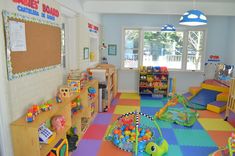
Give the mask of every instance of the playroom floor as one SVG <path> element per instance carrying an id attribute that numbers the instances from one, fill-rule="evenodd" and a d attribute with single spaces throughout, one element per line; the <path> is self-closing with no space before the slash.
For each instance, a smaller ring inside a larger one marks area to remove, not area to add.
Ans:
<path id="1" fill-rule="evenodd" d="M 162 130 L 163 136 L 167 141 L 169 145 L 169 150 L 167 156 L 206 156 L 216 150 L 220 147 L 226 146 L 227 140 L 233 131 L 234 133 L 235 121 L 235 115 L 231 116 L 228 123 L 223 120 L 224 114 L 218 114 L 210 112 L 205 110 L 206 111 L 199 111 L 199 119 L 193 126 L 189 128 L 167 122 L 161 121 L 157 121 Z M 79 143 L 77 150 L 73 152 L 72 156 L 132 156 L 132 154 L 121 150 L 116 147 L 109 141 L 105 141 L 104 137 L 109 127 L 117 118 L 121 114 L 137 110 L 139 110 L 142 112 L 153 116 L 167 101 L 167 99 L 163 99 L 159 100 L 148 97 L 141 97 L 137 94 L 123 93 L 119 93 L 112 103 L 112 106 L 108 112 L 104 113 L 99 113 L 96 117 L 93 122 L 84 135 L 82 139 Z M 139 155 L 144 155 L 140 153 Z"/>

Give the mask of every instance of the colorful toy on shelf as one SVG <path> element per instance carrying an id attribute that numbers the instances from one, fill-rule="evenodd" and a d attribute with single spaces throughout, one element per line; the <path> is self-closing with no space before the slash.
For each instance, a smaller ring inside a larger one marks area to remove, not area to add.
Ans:
<path id="1" fill-rule="evenodd" d="M 79 93 L 81 89 L 80 84 L 80 80 L 78 79 L 68 79 L 67 82 L 68 86 L 71 88 L 71 92 Z"/>
<path id="2" fill-rule="evenodd" d="M 32 109 L 33 114 L 36 116 L 40 114 L 40 109 L 38 105 L 36 104 L 34 104 L 31 109 Z"/>
<path id="3" fill-rule="evenodd" d="M 56 102 L 58 103 L 62 103 L 62 100 L 61 95 L 58 91 L 56 97 Z"/>
<path id="4" fill-rule="evenodd" d="M 60 92 L 61 97 L 64 98 L 70 97 L 72 95 L 71 88 L 67 86 L 63 85 L 65 86 L 61 86 L 59 90 Z"/>
<path id="5" fill-rule="evenodd" d="M 167 121 L 172 122 L 185 126 L 191 126 L 196 122 L 198 115 L 198 113 L 197 112 L 193 112 L 189 109 L 187 108 L 188 102 L 188 101 L 184 96 L 180 95 L 174 95 L 167 103 L 164 107 L 159 110 L 160 111 L 155 114 L 155 118 Z M 177 105 L 180 104 L 183 106 L 180 108 L 172 108 Z"/>
<path id="6" fill-rule="evenodd" d="M 53 149 L 49 152 L 47 156 L 69 156 L 68 149 L 69 149 L 68 144 L 68 143 L 67 139 L 60 139 Z"/>
<path id="7" fill-rule="evenodd" d="M 53 129 L 57 131 L 62 130 L 63 130 L 65 126 L 65 121 L 66 123 L 65 118 L 65 117 L 61 115 L 56 115 L 58 116 L 53 116 L 51 120 L 51 124 Z"/>
<path id="8" fill-rule="evenodd" d="M 106 139 L 110 141 L 116 146 L 120 149 L 125 151 L 134 153 L 134 155 L 139 155 L 137 154 L 141 153 L 144 155 L 149 154 L 149 155 L 158 156 L 163 156 L 168 150 L 168 144 L 164 138 L 163 137 L 160 128 L 155 120 L 150 116 L 146 114 L 139 112 L 135 111 L 137 112 L 131 112 L 121 115 L 111 126 L 106 136 Z"/>
<path id="9" fill-rule="evenodd" d="M 82 109 L 81 100 L 80 95 L 78 95 L 71 103 L 71 110 L 72 114 L 78 113 L 77 112 L 77 111 Z"/>
<path id="10" fill-rule="evenodd" d="M 47 111 L 51 110 L 52 108 L 52 104 L 50 102 L 46 102 L 40 105 L 40 110 L 44 112 Z"/>
<path id="11" fill-rule="evenodd" d="M 89 87 L 88 89 L 88 93 L 89 99 L 91 99 L 95 98 L 96 89 L 92 87 Z"/>
<path id="12" fill-rule="evenodd" d="M 35 117 L 32 112 L 29 111 L 26 115 L 26 121 L 29 122 L 33 122 L 35 119 Z"/>
<path id="13" fill-rule="evenodd" d="M 42 124 L 39 128 L 38 131 L 39 135 L 39 139 L 40 143 L 49 144 L 55 139 L 56 135 L 56 133 L 54 133 L 49 129 L 44 125 L 46 124 Z"/>

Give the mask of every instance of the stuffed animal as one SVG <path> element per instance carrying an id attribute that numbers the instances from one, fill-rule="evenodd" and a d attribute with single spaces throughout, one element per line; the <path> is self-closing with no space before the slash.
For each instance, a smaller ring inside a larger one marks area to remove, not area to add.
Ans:
<path id="1" fill-rule="evenodd" d="M 52 128 L 57 131 L 60 130 L 64 129 L 65 124 L 65 120 L 64 116 L 60 115 L 58 115 L 53 117 L 52 116 L 51 122 Z"/>

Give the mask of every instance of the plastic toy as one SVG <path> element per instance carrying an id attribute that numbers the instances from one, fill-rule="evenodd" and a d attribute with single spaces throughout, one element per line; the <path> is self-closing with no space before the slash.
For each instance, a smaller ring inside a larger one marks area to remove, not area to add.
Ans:
<path id="1" fill-rule="evenodd" d="M 39 127 L 38 131 L 39 135 L 39 139 L 40 143 L 50 144 L 55 138 L 56 134 L 57 133 L 54 133 L 43 124 Z"/>
<path id="2" fill-rule="evenodd" d="M 67 139 L 61 139 L 49 153 L 47 156 L 69 156 L 68 149 L 68 143 Z"/>
<path id="3" fill-rule="evenodd" d="M 40 109 L 38 105 L 36 104 L 35 103 L 32 107 L 32 111 L 35 116 L 39 115 L 40 111 Z"/>
<path id="4" fill-rule="evenodd" d="M 71 127 L 69 131 L 67 133 L 67 138 L 69 146 L 68 152 L 69 151 L 70 152 L 74 151 L 77 147 L 78 141 L 77 128 L 75 127 Z"/>
<path id="5" fill-rule="evenodd" d="M 44 103 L 40 105 L 40 110 L 44 112 L 47 111 L 51 110 L 52 108 L 52 104 L 48 103 Z"/>
<path id="6" fill-rule="evenodd" d="M 96 89 L 92 87 L 89 87 L 88 89 L 88 93 L 89 99 L 93 99 L 95 97 Z"/>
<path id="7" fill-rule="evenodd" d="M 59 90 L 60 92 L 61 97 L 70 97 L 72 95 L 71 88 L 67 86 L 61 86 Z"/>
<path id="8" fill-rule="evenodd" d="M 33 122 L 35 119 L 35 117 L 32 112 L 28 112 L 26 115 L 26 121 L 29 122 Z"/>
<path id="9" fill-rule="evenodd" d="M 197 111 L 193 112 L 187 108 L 188 102 L 186 98 L 184 96 L 180 95 L 174 95 L 167 103 L 164 107 L 159 110 L 160 111 L 155 114 L 155 118 L 167 121 L 176 123 L 180 125 L 187 126 L 191 126 L 196 122 L 198 115 Z M 180 104 L 184 106 L 181 108 L 172 108 L 177 105 Z"/>
<path id="10" fill-rule="evenodd" d="M 61 93 L 60 95 L 59 91 L 56 96 L 56 102 L 58 103 L 62 103 Z"/>
<path id="11" fill-rule="evenodd" d="M 68 79 L 67 81 L 68 85 L 71 89 L 71 92 L 79 93 L 81 89 L 80 84 L 80 80 L 76 79 Z"/>
<path id="12" fill-rule="evenodd" d="M 106 136 L 106 139 L 110 141 L 116 146 L 120 149 L 125 151 L 134 153 L 134 155 L 138 156 L 138 153 L 142 153 L 151 155 L 156 156 L 163 156 L 168 150 L 168 144 L 164 138 L 163 137 L 160 128 L 154 119 L 150 116 L 146 114 L 139 112 L 135 111 L 137 112 L 130 112 L 122 115 L 113 123 L 108 132 Z"/>
<path id="13" fill-rule="evenodd" d="M 52 117 L 51 122 L 52 128 L 57 131 L 64 129 L 65 124 L 65 120 L 64 116 L 60 115 Z"/>

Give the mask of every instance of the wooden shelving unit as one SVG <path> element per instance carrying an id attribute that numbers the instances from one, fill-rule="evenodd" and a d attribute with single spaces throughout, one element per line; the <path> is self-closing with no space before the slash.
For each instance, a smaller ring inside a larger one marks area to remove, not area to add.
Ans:
<path id="1" fill-rule="evenodd" d="M 47 112 L 43 112 L 38 115 L 35 120 L 31 123 L 26 122 L 25 117 L 25 116 L 22 117 L 15 121 L 11 124 L 12 138 L 14 151 L 14 155 L 17 156 L 29 155 L 38 156 L 43 156 L 47 155 L 60 139 L 65 138 L 66 138 L 66 134 L 67 130 L 71 127 L 71 108 L 70 104 L 69 99 L 64 99 L 62 103 L 58 104 L 56 103 L 54 99 L 53 100 L 54 104 L 52 110 Z M 40 144 L 39 142 L 39 138 L 38 129 L 42 123 L 46 122 L 49 119 L 55 115 L 62 115 L 64 116 L 66 121 L 64 129 L 60 131 L 56 132 L 56 138 L 49 144 Z"/>
<path id="2" fill-rule="evenodd" d="M 115 66 L 111 64 L 99 64 L 95 67 L 98 69 L 104 69 L 106 70 L 106 74 L 107 88 L 107 104 L 108 108 L 109 108 L 113 98 L 116 96 L 117 92 L 117 72 Z"/>
<path id="3" fill-rule="evenodd" d="M 140 71 L 139 86 L 139 94 L 150 94 L 154 97 L 162 97 L 167 96 L 168 90 L 168 72 L 166 67 L 155 67 L 149 66 L 147 67 L 141 67 Z"/>
<path id="4" fill-rule="evenodd" d="M 86 130 L 96 115 L 98 111 L 98 80 L 91 80 L 93 81 L 88 81 L 85 85 L 83 89 L 80 93 L 76 93 L 71 96 L 67 98 L 63 98 L 61 103 L 57 104 L 55 99 L 52 99 L 53 104 L 54 103 L 51 111 L 43 112 L 40 113 L 33 122 L 29 123 L 25 121 L 25 115 L 20 118 L 12 123 L 11 126 L 14 154 L 16 156 L 25 156 L 29 155 L 36 156 L 46 156 L 57 143 L 61 138 L 66 138 L 66 134 L 70 127 L 75 126 L 78 128 L 78 132 L 79 140 L 83 136 Z M 56 132 L 56 138 L 49 144 L 39 144 L 39 138 L 38 129 L 40 125 L 44 123 L 48 120 L 55 115 L 64 115 L 66 122 L 65 127 L 63 130 Z M 79 94 L 80 96 L 83 109 L 78 111 L 78 113 L 74 115 L 71 115 L 71 103 Z M 96 89 L 96 93 L 94 98 L 89 100 L 88 97 L 88 87 L 92 87 Z M 82 131 L 82 119 L 83 117 L 87 118 L 86 128 Z M 91 103 L 95 107 L 93 116 L 91 113 Z"/>

